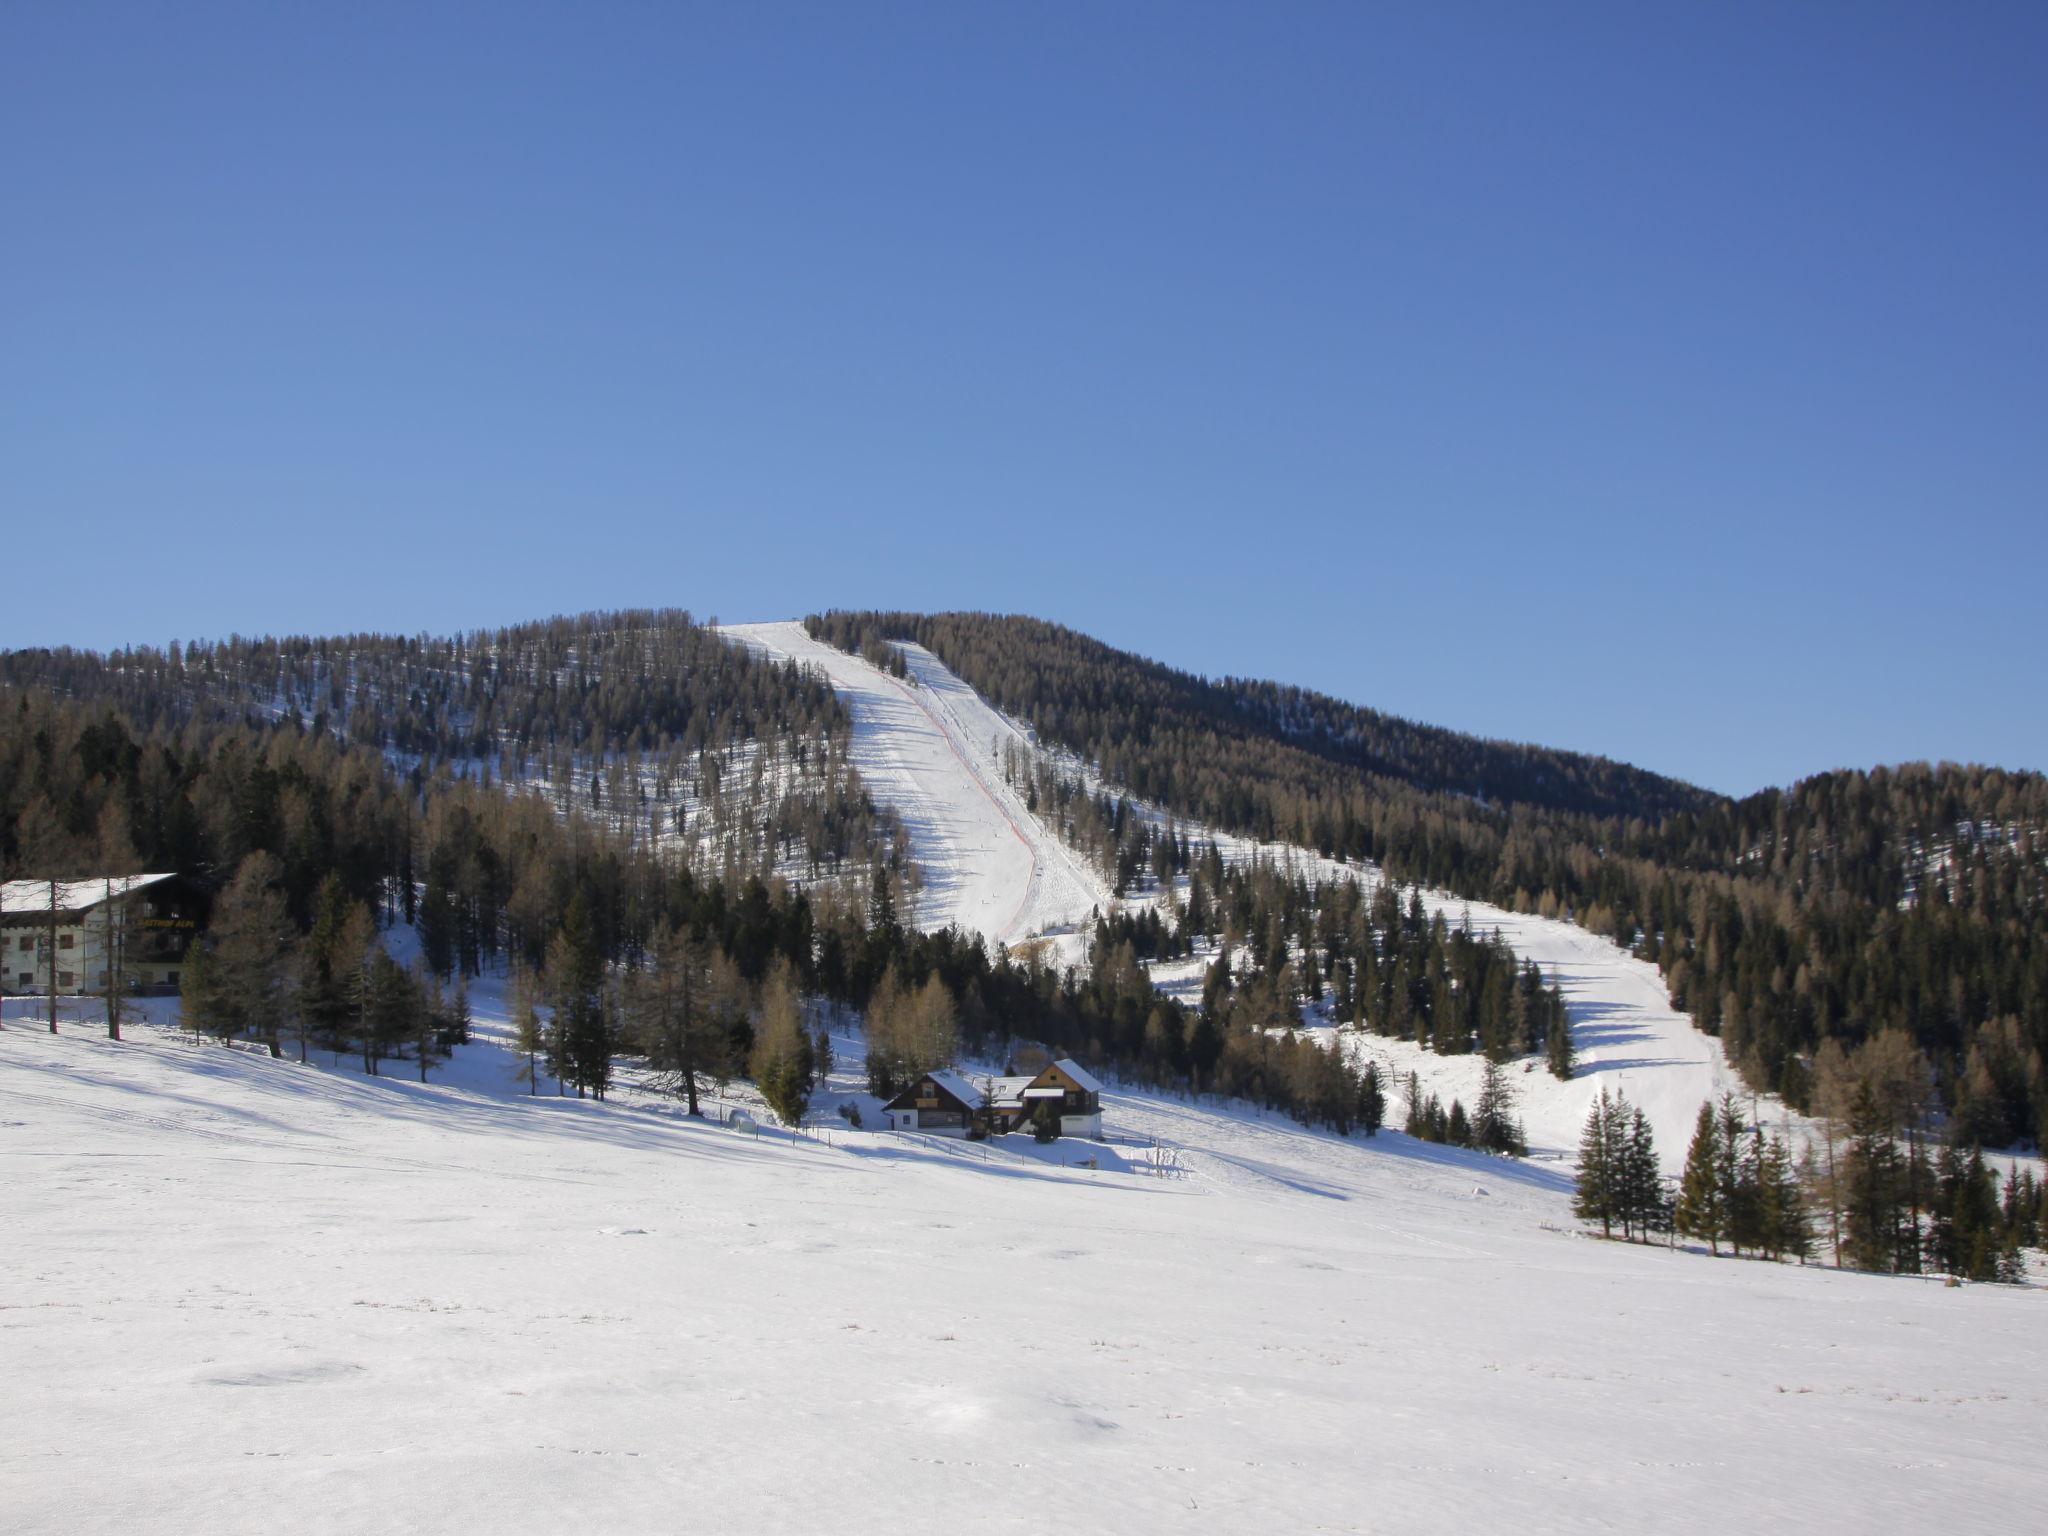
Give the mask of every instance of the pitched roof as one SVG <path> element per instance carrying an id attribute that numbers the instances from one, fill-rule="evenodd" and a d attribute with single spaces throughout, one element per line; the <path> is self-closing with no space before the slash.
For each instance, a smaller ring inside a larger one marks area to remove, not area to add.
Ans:
<path id="1" fill-rule="evenodd" d="M 1071 1058 L 1061 1058 L 1053 1063 L 1072 1080 L 1077 1087 L 1086 1092 L 1099 1094 L 1104 1091 L 1103 1085 L 1094 1077 Z"/>
<path id="2" fill-rule="evenodd" d="M 56 882 L 55 910 L 60 913 L 83 913 L 107 901 L 177 877 L 171 872 Z M 0 884 L 0 912 L 9 915 L 48 915 L 52 910 L 51 881 L 16 878 Z"/>
<path id="3" fill-rule="evenodd" d="M 929 1079 L 941 1093 L 954 1099 L 970 1111 L 979 1109 L 983 1103 L 981 1090 L 961 1074 L 948 1069 L 938 1069 L 920 1074 L 905 1085 L 902 1090 L 884 1107 L 894 1109 L 914 1108 L 919 1086 Z"/>
<path id="4" fill-rule="evenodd" d="M 1012 1104 L 1020 1102 L 1025 1091 L 1035 1079 L 1032 1075 L 996 1077 L 992 1082 L 991 1101 L 996 1104 Z"/>
<path id="5" fill-rule="evenodd" d="M 939 1069 L 925 1074 L 944 1091 L 970 1109 L 980 1108 L 983 1097 L 980 1089 L 958 1073 L 945 1069 Z"/>

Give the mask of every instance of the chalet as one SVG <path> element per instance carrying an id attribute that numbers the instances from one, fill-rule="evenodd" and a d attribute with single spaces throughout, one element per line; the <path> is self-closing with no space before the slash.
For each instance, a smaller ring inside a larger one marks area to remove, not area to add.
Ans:
<path id="1" fill-rule="evenodd" d="M 54 982 L 56 993 L 70 995 L 105 991 L 111 966 L 118 965 L 130 992 L 168 993 L 177 991 L 184 954 L 199 928 L 204 901 L 190 883 L 173 874 L 141 874 L 66 881 L 10 880 L 0 884 L 0 992 L 46 993 Z"/>
<path id="2" fill-rule="evenodd" d="M 1032 1076 L 1009 1076 L 990 1079 L 986 1091 L 958 1072 L 941 1069 L 921 1075 L 885 1106 L 890 1128 L 964 1135 L 977 1123 L 996 1133 L 1027 1130 L 1042 1104 L 1058 1115 L 1062 1135 L 1101 1137 L 1101 1084 L 1076 1062 L 1063 1057 Z"/>
<path id="3" fill-rule="evenodd" d="M 1050 1063 L 1024 1086 L 1018 1097 L 1023 1111 L 1019 1124 L 1028 1124 L 1041 1104 L 1048 1104 L 1059 1117 L 1059 1135 L 1066 1137 L 1100 1137 L 1102 1133 L 1102 1084 L 1080 1063 L 1067 1056 Z"/>
<path id="4" fill-rule="evenodd" d="M 1001 1111 L 995 1110 L 992 1095 L 992 1113 L 1008 1113 L 1014 1115 L 1007 1129 L 1024 1129 L 1043 1104 L 1059 1116 L 1061 1134 L 1099 1139 L 1102 1133 L 1101 1106 L 1102 1084 L 1071 1058 L 1062 1058 L 1052 1062 L 1014 1091 L 1014 1098 L 1005 1097 Z M 1002 1079 L 1007 1084 L 1018 1080 Z"/>
<path id="5" fill-rule="evenodd" d="M 982 1116 L 984 1097 L 982 1091 L 954 1071 L 942 1069 L 924 1073 L 885 1105 L 891 1129 L 931 1131 L 962 1136 Z"/>

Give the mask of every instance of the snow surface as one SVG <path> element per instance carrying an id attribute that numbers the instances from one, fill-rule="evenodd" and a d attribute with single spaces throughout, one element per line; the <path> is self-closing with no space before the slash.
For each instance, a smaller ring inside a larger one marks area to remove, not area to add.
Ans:
<path id="1" fill-rule="evenodd" d="M 815 668 L 826 677 L 853 714 L 852 760 L 872 794 L 903 818 L 924 882 L 913 921 L 929 931 L 952 926 L 1007 944 L 1038 933 L 1072 932 L 1094 907 L 1108 905 L 1108 890 L 1081 857 L 1027 811 L 1021 798 L 1005 784 L 990 739 L 1020 739 L 1014 726 L 919 646 L 902 646 L 915 684 L 903 681 L 808 634 L 799 621 L 721 626 L 720 633 L 765 654 Z"/>
<path id="2" fill-rule="evenodd" d="M 1112 1088 L 1104 1120 L 1121 1142 L 973 1145 L 844 1130 L 742 1135 L 630 1092 L 606 1104 L 523 1094 L 511 1054 L 488 1042 L 464 1048 L 430 1085 L 185 1041 L 141 1024 L 118 1046 L 78 1025 L 53 1038 L 10 1012 L 0 1057 L 0 1526 L 26 1532 L 715 1531 L 1328 1531 L 1621 1530 L 2028 1528 L 2038 1516 L 2043 1293 L 1801 1269 L 1596 1242 L 1570 1230 L 1562 1174 L 1385 1136 L 1365 1142 Z M 492 988 L 477 988 L 486 1036 L 504 1028 Z M 826 1098 L 860 1097 L 843 1075 Z M 1156 1158 L 1185 1176 L 1145 1177 Z"/>

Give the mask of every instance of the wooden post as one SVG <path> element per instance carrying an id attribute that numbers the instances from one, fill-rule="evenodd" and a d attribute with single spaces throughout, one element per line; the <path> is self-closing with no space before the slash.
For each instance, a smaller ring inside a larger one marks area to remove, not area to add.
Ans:
<path id="1" fill-rule="evenodd" d="M 121 1036 L 121 950 L 126 947 L 115 942 L 115 884 L 110 876 L 106 884 L 106 902 L 102 908 L 106 940 L 106 1038 L 117 1041 Z M 127 876 L 121 879 L 121 895 L 127 898 Z"/>
<path id="2" fill-rule="evenodd" d="M 57 1010 L 57 883 L 53 876 L 48 883 L 50 908 L 48 925 L 47 962 L 48 969 L 47 990 L 48 1014 L 48 1030 L 54 1035 L 58 1033 Z"/>

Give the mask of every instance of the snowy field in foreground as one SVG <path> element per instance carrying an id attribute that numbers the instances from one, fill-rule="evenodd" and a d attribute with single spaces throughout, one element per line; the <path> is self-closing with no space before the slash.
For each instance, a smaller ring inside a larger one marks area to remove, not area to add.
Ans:
<path id="1" fill-rule="evenodd" d="M 961 1148 L 839 1131 L 835 1145 L 737 1133 L 627 1106 L 521 1096 L 503 1050 L 473 1045 L 432 1087 L 181 1042 L 149 1028 L 119 1047 L 76 1029 L 54 1039 L 13 1021 L 0 1039 L 0 1523 L 19 1532 L 612 1531 L 1329 1531 L 1618 1530 L 2029 1528 L 2038 1514 L 2043 1294 L 1803 1270 L 1597 1243 L 1571 1233 L 1557 1176 L 1389 1137 L 1352 1142 L 1136 1095 L 1110 1096 L 1111 1129 L 1173 1136 L 1191 1176 L 1168 1181 L 1113 1171 L 1134 1149 L 1105 1148 L 1105 1172 L 1080 1173 L 1006 1142 L 983 1163 Z"/>

